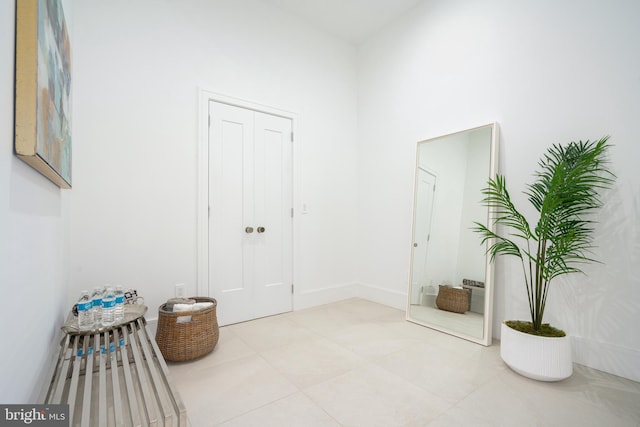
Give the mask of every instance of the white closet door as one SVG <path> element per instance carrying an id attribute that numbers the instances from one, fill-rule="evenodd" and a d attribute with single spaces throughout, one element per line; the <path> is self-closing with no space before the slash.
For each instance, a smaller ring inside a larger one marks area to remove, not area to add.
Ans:
<path id="1" fill-rule="evenodd" d="M 255 317 L 261 317 L 292 310 L 292 163 L 291 120 L 271 115 L 256 112 L 254 116 L 254 221 L 256 225 L 257 238 L 254 262 L 255 284 Z"/>
<path id="2" fill-rule="evenodd" d="M 291 121 L 288 119 L 211 101 L 210 106 L 209 151 L 209 201 L 210 205 L 209 232 L 209 280 L 210 294 L 218 300 L 218 318 L 221 325 L 230 324 L 292 310 L 292 231 Z"/>

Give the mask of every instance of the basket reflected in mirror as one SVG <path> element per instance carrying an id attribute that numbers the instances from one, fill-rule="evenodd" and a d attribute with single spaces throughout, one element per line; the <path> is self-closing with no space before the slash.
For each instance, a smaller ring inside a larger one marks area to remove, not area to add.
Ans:
<path id="1" fill-rule="evenodd" d="M 471 297 L 471 292 L 469 289 L 452 287 L 447 285 L 440 285 L 439 288 L 438 295 L 436 298 L 436 306 L 441 310 L 443 310 L 463 314 L 470 309 Z"/>

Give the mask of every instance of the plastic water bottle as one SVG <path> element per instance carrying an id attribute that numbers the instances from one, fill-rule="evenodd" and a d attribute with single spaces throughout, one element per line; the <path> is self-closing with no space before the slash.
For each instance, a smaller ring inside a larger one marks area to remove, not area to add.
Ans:
<path id="1" fill-rule="evenodd" d="M 114 291 L 112 287 L 107 287 L 103 295 L 102 300 L 102 320 L 101 324 L 104 326 L 109 326 L 114 324 L 115 320 L 115 305 L 116 303 Z"/>
<path id="2" fill-rule="evenodd" d="M 94 324 L 101 324 L 102 318 L 102 297 L 105 290 L 101 287 L 95 287 L 91 295 L 93 315 L 94 315 Z"/>
<path id="3" fill-rule="evenodd" d="M 124 320 L 124 301 L 125 299 L 123 287 L 118 285 L 115 290 L 115 322 L 119 322 Z"/>
<path id="4" fill-rule="evenodd" d="M 81 295 L 77 303 L 78 317 L 78 328 L 81 330 L 87 330 L 93 328 L 94 324 L 94 319 L 92 307 L 92 301 L 88 291 L 81 291 Z"/>

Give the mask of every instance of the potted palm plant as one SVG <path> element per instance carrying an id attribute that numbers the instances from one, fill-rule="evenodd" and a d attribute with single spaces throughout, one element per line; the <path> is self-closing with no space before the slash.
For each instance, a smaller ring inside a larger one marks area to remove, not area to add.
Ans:
<path id="1" fill-rule="evenodd" d="M 518 258 L 521 262 L 530 312 L 530 321 L 505 321 L 501 330 L 501 356 L 507 365 L 524 376 L 545 381 L 556 381 L 569 377 L 572 373 L 572 362 L 569 338 L 563 331 L 544 323 L 543 319 L 552 280 L 560 275 L 582 272 L 579 265 L 595 261 L 591 256 L 594 219 L 592 215 L 602 204 L 600 193 L 614 184 L 615 177 L 608 167 L 607 155 L 609 137 L 604 137 L 598 141 L 572 142 L 564 146 L 553 144 L 539 161 L 534 184 L 528 184 L 525 194 L 539 215 L 535 228 L 531 228 L 526 218 L 512 203 L 504 176 L 499 175 L 488 181 L 488 186 L 482 190 L 484 197 L 482 203 L 490 209 L 493 224 L 497 226 L 495 231 L 480 223 L 475 223 L 474 230 L 481 235 L 483 243 L 489 242 L 487 251 L 492 262 L 498 255 L 509 255 Z"/>

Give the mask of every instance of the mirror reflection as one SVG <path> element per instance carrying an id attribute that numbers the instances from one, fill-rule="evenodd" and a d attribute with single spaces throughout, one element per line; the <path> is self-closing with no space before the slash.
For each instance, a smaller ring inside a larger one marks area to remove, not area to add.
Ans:
<path id="1" fill-rule="evenodd" d="M 480 204 L 482 197 L 481 190 L 486 184 L 488 177 L 495 174 L 494 166 L 496 133 L 496 124 L 491 124 L 419 142 L 417 150 L 411 271 L 407 319 L 412 321 L 486 345 L 491 343 L 492 271 L 485 253 L 486 248 L 472 229 L 474 221 L 487 223 L 488 210 Z"/>

